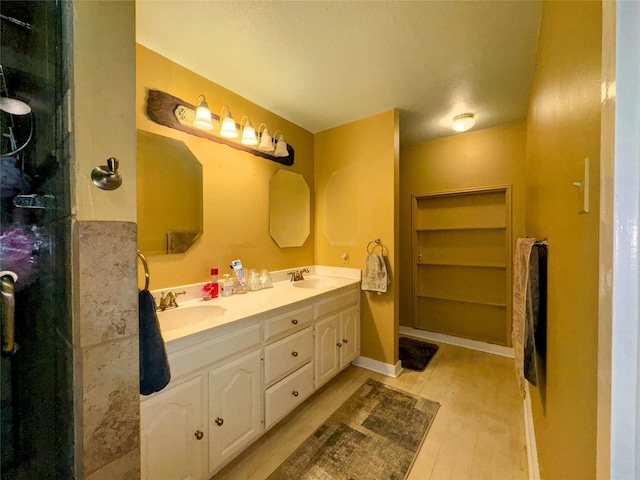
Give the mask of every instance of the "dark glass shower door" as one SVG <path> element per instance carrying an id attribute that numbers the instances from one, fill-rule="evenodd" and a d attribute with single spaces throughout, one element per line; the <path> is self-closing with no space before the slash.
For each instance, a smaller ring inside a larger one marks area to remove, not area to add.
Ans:
<path id="1" fill-rule="evenodd" d="M 0 5 L 1 38 L 0 63 L 0 282 L 2 309 L 2 354 L 0 369 L 0 413 L 1 457 L 1 480 L 73 478 L 72 376 L 68 276 L 69 200 L 68 141 L 63 128 L 64 102 L 67 83 L 63 63 L 62 3 L 55 1 L 2 1 Z"/>

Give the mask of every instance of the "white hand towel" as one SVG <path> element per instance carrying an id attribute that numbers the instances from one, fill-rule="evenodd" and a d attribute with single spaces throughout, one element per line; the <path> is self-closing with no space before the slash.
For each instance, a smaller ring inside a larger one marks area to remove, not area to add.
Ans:
<path id="1" fill-rule="evenodd" d="M 379 252 L 377 253 L 368 253 L 365 262 L 365 266 L 363 274 L 362 286 L 362 290 L 365 290 L 379 292 L 386 292 L 389 283 L 390 283 L 383 253 Z"/>

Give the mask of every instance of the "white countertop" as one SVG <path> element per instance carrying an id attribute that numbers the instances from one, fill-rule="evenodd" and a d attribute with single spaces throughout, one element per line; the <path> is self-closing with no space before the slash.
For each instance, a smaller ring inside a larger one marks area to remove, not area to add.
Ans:
<path id="1" fill-rule="evenodd" d="M 187 292 L 177 298 L 179 307 L 161 312 L 157 312 L 161 330 L 168 352 L 183 348 L 188 344 L 202 341 L 212 333 L 214 329 L 242 320 L 252 318 L 260 319 L 263 314 L 279 314 L 279 310 L 291 309 L 308 304 L 331 292 L 352 287 L 360 283 L 362 273 L 359 269 L 319 266 L 309 266 L 272 272 L 273 288 L 207 300 L 202 300 L 201 289 L 204 283 L 167 288 L 162 291 Z M 302 288 L 303 282 L 292 282 L 288 280 L 287 272 L 306 268 L 311 272 L 305 275 L 305 281 L 325 283 L 318 288 Z M 160 291 L 152 291 L 158 301 Z"/>

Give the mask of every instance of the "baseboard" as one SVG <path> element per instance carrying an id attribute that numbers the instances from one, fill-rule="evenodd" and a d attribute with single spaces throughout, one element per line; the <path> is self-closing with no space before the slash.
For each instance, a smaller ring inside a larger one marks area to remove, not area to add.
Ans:
<path id="1" fill-rule="evenodd" d="M 525 438 L 528 466 L 529 480 L 540 480 L 540 476 L 536 440 L 533 419 L 529 386 L 527 382 L 525 382 L 525 397 L 523 401 L 525 434 Z"/>
<path id="2" fill-rule="evenodd" d="M 395 365 L 389 364 L 376 360 L 367 357 L 359 356 L 353 360 L 352 364 L 381 374 L 395 378 L 399 376 L 402 370 L 401 363 L 399 360 Z"/>
<path id="3" fill-rule="evenodd" d="M 510 358 L 514 358 L 514 352 L 513 348 L 483 342 L 422 330 L 420 330 L 409 327 L 399 326 L 399 333 L 405 335 L 423 339 L 462 347 Z"/>

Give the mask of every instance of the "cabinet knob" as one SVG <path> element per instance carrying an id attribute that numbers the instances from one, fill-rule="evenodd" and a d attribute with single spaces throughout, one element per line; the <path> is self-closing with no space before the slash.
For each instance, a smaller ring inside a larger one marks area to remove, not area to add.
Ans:
<path id="1" fill-rule="evenodd" d="M 298 320 L 296 319 L 292 319 L 291 322 L 293 325 L 297 325 L 298 324 Z"/>
<path id="2" fill-rule="evenodd" d="M 348 343 L 348 339 L 343 339 L 343 343 L 346 344 Z"/>
<path id="3" fill-rule="evenodd" d="M 337 343 L 337 347 L 342 347 L 342 344 L 341 343 Z"/>
<path id="4" fill-rule="evenodd" d="M 294 357 L 297 357 L 298 356 L 298 352 L 294 351 L 290 354 Z"/>
<path id="5" fill-rule="evenodd" d="M 202 431 L 198 430 L 197 430 L 194 435 L 197 440 L 201 440 L 204 436 L 204 433 Z"/>
<path id="6" fill-rule="evenodd" d="M 219 426 L 222 426 L 224 422 L 224 420 L 222 418 L 218 417 L 215 419 L 215 423 Z"/>
<path id="7" fill-rule="evenodd" d="M 292 395 L 295 397 L 299 396 L 299 392 L 294 390 L 293 392 L 292 390 Z"/>

